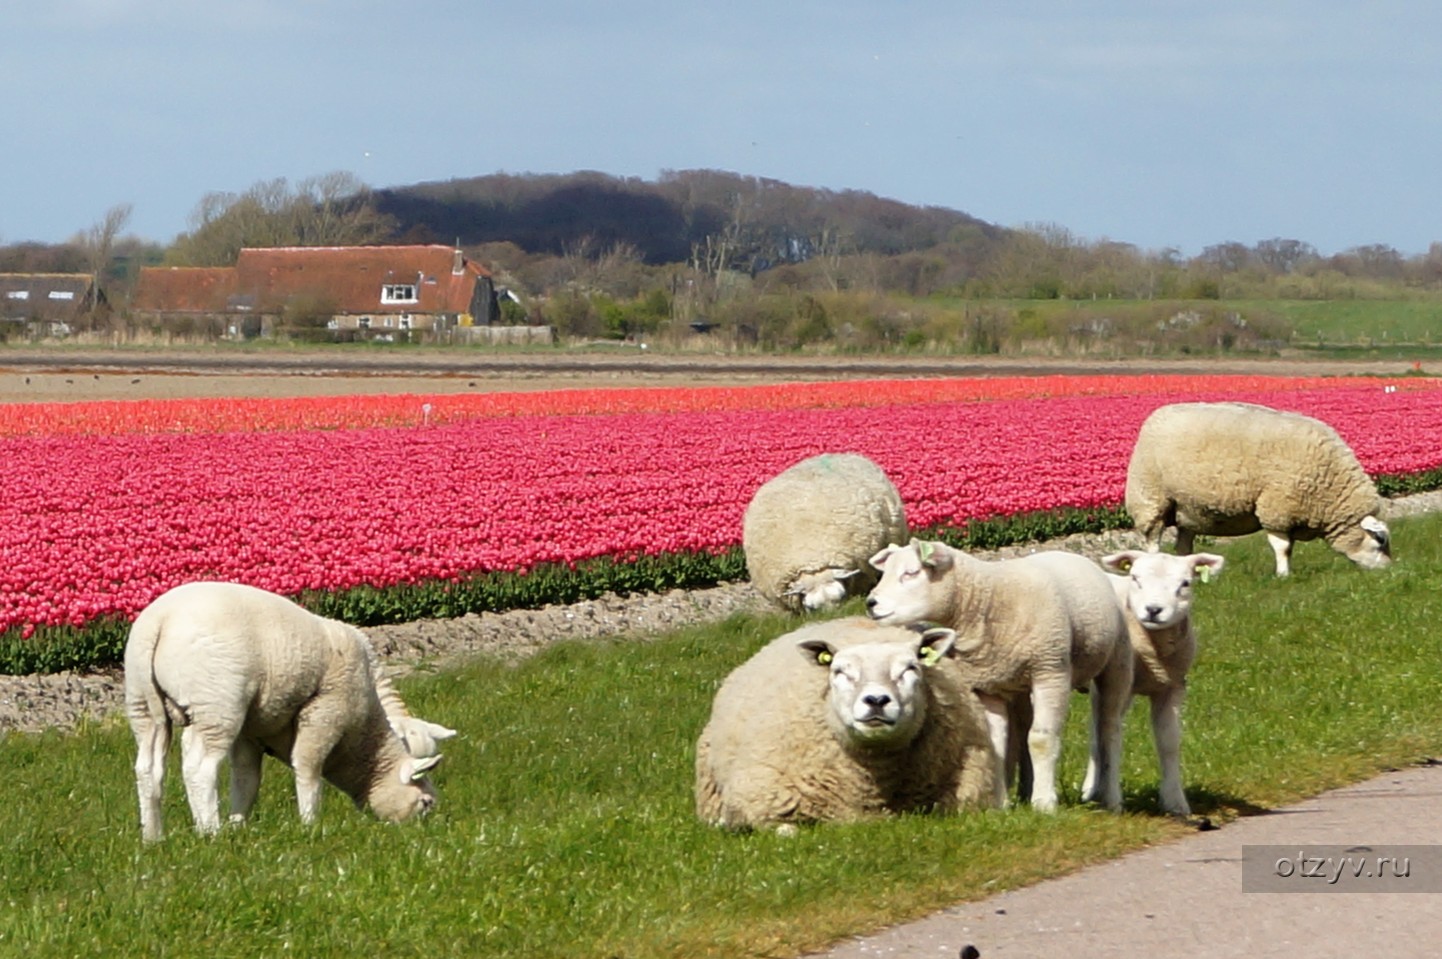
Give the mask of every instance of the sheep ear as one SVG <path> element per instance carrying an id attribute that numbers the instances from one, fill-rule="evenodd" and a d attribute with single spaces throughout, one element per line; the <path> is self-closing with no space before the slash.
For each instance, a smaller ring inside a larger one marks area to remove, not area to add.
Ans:
<path id="1" fill-rule="evenodd" d="M 923 631 L 917 642 L 917 657 L 924 666 L 934 666 L 954 650 L 956 641 L 956 632 L 952 629 L 940 627 L 929 627 Z"/>
<path id="2" fill-rule="evenodd" d="M 885 569 L 887 561 L 894 551 L 898 550 L 900 547 L 895 544 L 891 544 L 874 554 L 868 561 L 869 565 L 875 569 L 880 571 Z"/>
<path id="3" fill-rule="evenodd" d="M 438 724 L 422 721 L 425 728 L 432 738 L 438 741 L 448 739 L 457 735 L 457 731 Z"/>
<path id="4" fill-rule="evenodd" d="M 1217 554 L 1201 553 L 1188 556 L 1194 574 L 1204 583 L 1210 582 L 1211 578 L 1221 572 L 1225 563 L 1225 558 Z"/>
<path id="5" fill-rule="evenodd" d="M 808 660 L 820 666 L 829 667 L 835 656 L 835 647 L 823 640 L 803 640 L 797 644 L 798 648 Z"/>
<path id="6" fill-rule="evenodd" d="M 800 585 L 793 585 L 782 593 L 783 596 L 796 596 L 803 595 L 808 591 Z"/>
<path id="7" fill-rule="evenodd" d="M 442 759 L 441 754 L 420 759 L 409 758 L 401 764 L 399 778 L 402 783 L 411 783 L 423 778 L 426 773 L 437 765 Z"/>
<path id="8" fill-rule="evenodd" d="M 1109 571 L 1124 574 L 1128 573 L 1139 554 L 1137 551 L 1129 550 L 1108 555 L 1102 558 L 1100 562 L 1103 568 Z"/>
<path id="9" fill-rule="evenodd" d="M 1368 515 L 1360 521 L 1361 528 L 1372 537 L 1375 541 L 1384 546 L 1388 545 L 1390 537 L 1389 530 L 1384 522 L 1372 515 Z"/>
<path id="10" fill-rule="evenodd" d="M 859 574 L 861 570 L 854 569 L 835 571 L 833 575 L 835 580 L 840 581 L 851 578 Z"/>
<path id="11" fill-rule="evenodd" d="M 951 555 L 944 549 L 938 548 L 941 544 L 929 541 L 913 540 L 923 567 L 943 571 L 949 568 L 952 564 Z"/>

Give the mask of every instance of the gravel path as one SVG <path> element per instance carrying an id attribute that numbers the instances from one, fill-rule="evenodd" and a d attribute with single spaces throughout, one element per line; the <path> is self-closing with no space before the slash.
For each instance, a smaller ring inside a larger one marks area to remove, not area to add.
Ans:
<path id="1" fill-rule="evenodd" d="M 687 625 L 721 620 L 737 612 L 760 612 L 770 608 L 749 583 L 741 582 L 700 590 L 619 596 L 612 594 L 576 604 L 496 613 L 473 614 L 450 620 L 426 620 L 366 629 L 393 675 L 403 675 L 420 663 L 444 669 L 478 653 L 521 659 L 557 641 L 627 635 L 640 638 Z M 122 699 L 121 671 L 115 668 L 98 671 L 24 676 L 0 676 L 0 735 L 10 730 L 34 732 L 50 728 L 73 728 L 82 721 L 98 719 L 121 708 Z M 1065 549 L 1095 558 L 1120 549 L 1140 547 L 1140 539 L 1133 531 L 1116 531 L 1099 534 L 1079 534 L 1042 544 L 1033 543 L 980 554 L 988 559 L 1014 556 L 1041 549 Z M 1442 510 L 1442 490 L 1389 501 L 1386 515 L 1389 519 Z"/>

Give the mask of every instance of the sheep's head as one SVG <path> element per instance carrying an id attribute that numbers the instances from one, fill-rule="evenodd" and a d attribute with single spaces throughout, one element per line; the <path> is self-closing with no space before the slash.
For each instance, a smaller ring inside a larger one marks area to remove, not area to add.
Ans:
<path id="1" fill-rule="evenodd" d="M 838 605 L 848 596 L 848 587 L 847 580 L 857 575 L 861 571 L 854 569 L 827 568 L 817 572 L 804 574 L 797 577 L 783 595 L 790 597 L 799 597 L 802 608 L 812 611 L 827 609 Z"/>
<path id="2" fill-rule="evenodd" d="M 1357 524 L 1344 530 L 1332 541 L 1332 545 L 1360 567 L 1368 569 L 1385 568 L 1392 563 L 1390 533 L 1386 523 L 1371 514 L 1360 520 Z"/>
<path id="3" fill-rule="evenodd" d="M 947 621 L 949 608 L 953 593 L 947 580 L 954 563 L 950 549 L 941 543 L 913 539 L 906 547 L 890 545 L 870 558 L 870 564 L 882 574 L 879 581 L 869 594 L 866 603 L 868 615 L 879 622 L 901 624 L 925 621 Z"/>
<path id="4" fill-rule="evenodd" d="M 401 822 L 429 812 L 436 802 L 434 787 L 426 776 L 427 772 L 438 764 L 442 757 L 438 755 L 418 758 L 407 754 L 396 767 L 395 778 L 386 777 L 372 788 L 367 798 L 372 810 L 378 818 L 392 822 Z"/>
<path id="5" fill-rule="evenodd" d="M 871 642 L 839 649 L 821 639 L 803 640 L 797 645 L 804 657 L 829 673 L 827 700 L 827 720 L 838 737 L 848 747 L 892 749 L 904 747 L 915 738 L 925 720 L 927 698 L 923 673 L 952 652 L 956 638 L 954 631 L 935 627 L 916 631 L 910 640 Z"/>
<path id="6" fill-rule="evenodd" d="M 1192 600 L 1192 582 L 1199 577 L 1205 581 L 1222 570 L 1225 560 L 1219 555 L 1206 553 L 1179 555 L 1131 550 L 1108 555 L 1100 561 L 1104 569 L 1129 577 L 1124 601 L 1132 614 L 1147 629 L 1164 629 L 1182 621 L 1189 613 Z"/>

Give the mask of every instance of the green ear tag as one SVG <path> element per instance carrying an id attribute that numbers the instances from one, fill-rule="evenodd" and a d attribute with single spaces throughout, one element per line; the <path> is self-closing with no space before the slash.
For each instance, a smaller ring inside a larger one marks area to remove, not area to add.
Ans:
<path id="1" fill-rule="evenodd" d="M 924 646 L 919 648 L 918 653 L 923 665 L 930 666 L 934 666 L 941 658 L 938 650 L 930 646 Z"/>
<path id="2" fill-rule="evenodd" d="M 829 652 L 823 651 L 817 655 L 817 662 L 822 665 L 829 665 L 833 659 L 833 654 Z"/>
<path id="3" fill-rule="evenodd" d="M 1211 578 L 1211 566 L 1201 566 L 1199 572 L 1199 579 L 1204 584 L 1209 583 Z"/>

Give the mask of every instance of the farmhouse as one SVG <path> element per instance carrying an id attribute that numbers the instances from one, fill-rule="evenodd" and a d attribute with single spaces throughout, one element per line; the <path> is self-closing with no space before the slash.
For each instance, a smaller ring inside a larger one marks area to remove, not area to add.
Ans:
<path id="1" fill-rule="evenodd" d="M 38 273 L 34 274 L 4 273 L 0 275 L 0 340 L 15 332 L 33 336 L 65 336 L 72 332 L 86 316 L 106 305 L 105 296 L 98 290 L 91 274 L 65 273 Z"/>
<path id="2" fill-rule="evenodd" d="M 409 339 L 418 334 L 430 339 L 454 331 L 493 327 L 500 315 L 491 272 L 466 258 L 461 250 L 442 245 L 409 245 L 405 246 L 242 248 L 234 268 L 161 267 L 141 269 L 131 304 L 132 316 L 176 331 L 245 339 L 280 332 L 336 338 Z"/>

